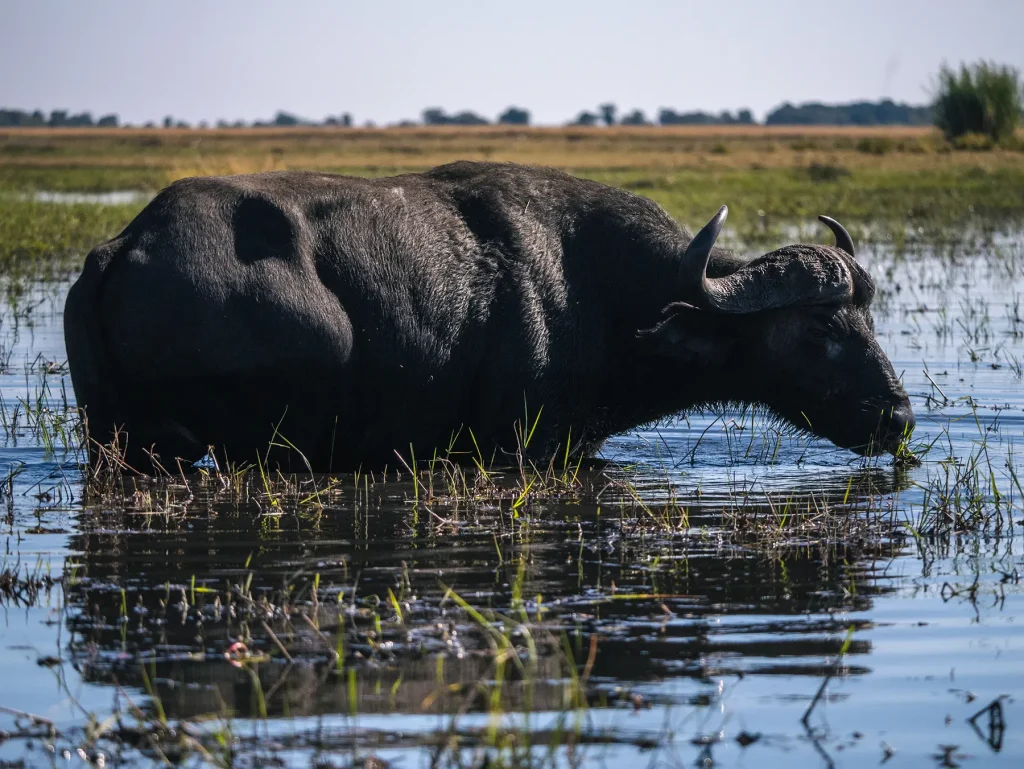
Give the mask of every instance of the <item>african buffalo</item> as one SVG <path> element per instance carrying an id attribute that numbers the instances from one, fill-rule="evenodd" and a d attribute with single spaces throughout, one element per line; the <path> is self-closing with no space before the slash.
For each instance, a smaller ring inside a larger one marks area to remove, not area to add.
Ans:
<path id="1" fill-rule="evenodd" d="M 727 211 L 725 207 L 693 238 L 650 199 L 551 169 L 459 161 L 422 173 L 370 180 L 302 171 L 179 180 L 160 193 L 118 237 L 93 249 L 65 304 L 65 337 L 74 389 L 95 441 L 108 442 L 118 430 L 130 464 L 147 467 L 151 451 L 173 468 L 175 457 L 196 460 L 212 445 L 231 460 L 252 460 L 286 438 L 316 470 L 395 465 L 395 450 L 427 455 L 436 449 L 510 450 L 536 424 L 527 453 L 592 452 L 609 436 L 706 403 L 760 403 L 792 424 L 861 453 L 893 452 L 915 423 L 908 397 L 875 338 L 869 308 L 875 289 L 842 225 L 823 216 L 838 246 L 791 245 L 750 261 L 714 246 Z"/>

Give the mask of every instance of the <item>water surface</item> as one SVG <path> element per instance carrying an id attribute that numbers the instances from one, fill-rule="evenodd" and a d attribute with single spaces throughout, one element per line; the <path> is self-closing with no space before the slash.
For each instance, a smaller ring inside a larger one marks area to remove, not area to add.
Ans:
<path id="1" fill-rule="evenodd" d="M 5 417 L 0 472 L 14 475 L 2 488 L 4 567 L 21 577 L 0 599 L 0 705 L 50 719 L 60 734 L 0 712 L 0 761 L 79 763 L 101 751 L 132 761 L 161 759 L 145 742 L 89 740 L 88 718 L 120 713 L 123 725 L 163 716 L 211 746 L 219 729 L 242 763 L 364 760 L 372 754 L 396 766 L 479 765 L 483 759 L 530 755 L 536 765 L 621 764 L 747 766 L 859 766 L 887 761 L 886 766 L 1019 766 L 1024 757 L 1019 696 L 1024 678 L 1020 462 L 1016 446 L 1024 435 L 1022 238 L 1007 237 L 975 247 L 959 243 L 897 256 L 881 246 L 860 256 L 878 280 L 878 336 L 915 401 L 919 444 L 933 444 L 920 467 L 896 467 L 890 459 L 864 460 L 818 439 L 777 433 L 752 413 L 699 413 L 609 442 L 604 455 L 616 464 L 604 475 L 586 474 L 583 493 L 535 500 L 513 510 L 513 499 L 420 504 L 408 477 L 343 477 L 313 506 L 309 484 L 273 504 L 254 473 L 241 493 L 218 482 L 141 486 L 136 494 L 85 506 L 77 457 L 55 448 L 37 409 L 59 413 L 73 405 L 60 324 L 65 285 L 37 287 L 3 313 L 0 387 Z M 238 640 L 265 660 L 236 666 Z M 460 602 L 505 617 L 474 617 Z M 503 632 L 513 651 L 500 654 Z"/>

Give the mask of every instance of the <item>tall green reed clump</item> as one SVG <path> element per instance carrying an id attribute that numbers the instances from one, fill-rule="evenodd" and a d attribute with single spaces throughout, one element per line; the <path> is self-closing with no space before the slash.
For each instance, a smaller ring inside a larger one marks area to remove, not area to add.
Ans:
<path id="1" fill-rule="evenodd" d="M 982 135 L 994 142 L 1004 142 L 1013 138 L 1021 117 L 1024 92 L 1019 71 L 1012 67 L 981 61 L 971 64 L 961 64 L 959 71 L 944 65 L 938 74 L 938 84 L 934 106 L 934 121 L 947 138 L 954 141 L 970 134 Z"/>

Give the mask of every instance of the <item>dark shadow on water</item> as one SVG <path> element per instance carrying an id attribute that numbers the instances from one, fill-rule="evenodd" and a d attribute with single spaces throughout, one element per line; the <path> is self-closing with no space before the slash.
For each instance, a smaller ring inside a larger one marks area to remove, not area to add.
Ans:
<path id="1" fill-rule="evenodd" d="M 407 480 L 372 483 L 347 477 L 317 505 L 284 500 L 273 506 L 255 484 L 244 493 L 226 492 L 216 480 L 164 483 L 89 507 L 71 538 L 67 595 L 70 656 L 87 681 L 146 689 L 149 680 L 172 718 L 217 713 L 284 715 L 471 712 L 494 706 L 484 682 L 494 682 L 498 653 L 493 634 L 445 592 L 450 589 L 490 619 L 507 637 L 523 668 L 504 658 L 500 699 L 504 711 L 564 709 L 573 679 L 585 672 L 581 695 L 593 706 L 637 707 L 631 687 L 672 678 L 693 679 L 695 697 L 708 677 L 738 675 L 824 675 L 850 627 L 863 627 L 874 596 L 889 589 L 875 579 L 905 542 L 885 524 L 889 501 L 904 481 L 892 468 L 860 468 L 807 479 L 783 492 L 688 496 L 666 490 L 666 502 L 638 504 L 636 488 L 651 496 L 658 479 L 635 476 L 634 486 L 623 485 L 621 469 L 606 466 L 604 474 L 589 476 L 583 493 L 536 500 L 514 510 L 512 498 L 413 505 L 414 488 Z M 855 639 L 849 651 L 849 675 L 867 672 L 871 642 Z"/>

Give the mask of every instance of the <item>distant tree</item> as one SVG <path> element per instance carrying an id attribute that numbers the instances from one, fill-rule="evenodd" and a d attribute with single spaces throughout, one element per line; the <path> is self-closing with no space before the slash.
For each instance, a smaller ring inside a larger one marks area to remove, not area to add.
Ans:
<path id="1" fill-rule="evenodd" d="M 69 114 L 67 110 L 53 110 L 46 124 L 51 127 L 91 127 L 95 124 L 90 113 L 86 112 L 75 115 Z"/>
<path id="2" fill-rule="evenodd" d="M 448 123 L 448 117 L 443 109 L 439 108 L 427 108 L 422 113 L 422 120 L 425 125 L 444 125 Z"/>
<path id="3" fill-rule="evenodd" d="M 593 113 L 586 111 L 581 111 L 570 125 L 581 126 L 593 126 L 597 124 L 598 120 L 598 116 Z"/>
<path id="4" fill-rule="evenodd" d="M 667 108 L 663 108 L 659 111 L 658 122 L 662 125 L 711 125 L 719 122 L 719 118 L 711 114 L 699 111 L 683 113 L 678 113 L 671 109 Z"/>
<path id="5" fill-rule="evenodd" d="M 173 127 L 174 123 L 173 117 L 168 115 L 163 119 L 162 123 L 164 128 L 169 128 Z"/>
<path id="6" fill-rule="evenodd" d="M 43 113 L 37 110 L 31 114 L 22 110 L 10 109 L 0 109 L 0 126 L 12 126 L 25 127 L 40 126 L 46 123 Z"/>
<path id="7" fill-rule="evenodd" d="M 651 124 L 641 110 L 635 109 L 634 111 L 621 118 L 620 125 L 642 126 Z"/>
<path id="8" fill-rule="evenodd" d="M 601 118 L 601 119 L 606 126 L 613 126 L 616 122 L 617 106 L 611 103 L 607 103 L 599 106 L 598 108 Z"/>
<path id="9" fill-rule="evenodd" d="M 344 113 L 336 117 L 334 116 L 329 116 L 325 119 L 324 124 L 325 126 L 334 127 L 342 126 L 343 127 L 350 127 L 352 124 L 352 119 L 350 113 Z"/>
<path id="10" fill-rule="evenodd" d="M 931 121 L 931 108 L 926 106 L 912 106 L 885 99 L 879 102 L 857 102 L 835 105 L 828 105 L 817 102 L 811 102 L 795 106 L 787 102 L 772 110 L 765 118 L 766 125 L 926 125 Z"/>
<path id="11" fill-rule="evenodd" d="M 476 125 L 486 125 L 490 122 L 485 118 L 471 111 L 462 111 L 450 117 L 450 124 L 455 125 L 469 126 Z"/>
<path id="12" fill-rule="evenodd" d="M 765 120 L 766 125 L 783 124 L 804 124 L 818 120 L 818 114 L 812 114 L 812 105 L 804 105 L 799 108 L 788 102 L 784 102 L 783 104 L 769 112 Z"/>
<path id="13" fill-rule="evenodd" d="M 499 117 L 497 121 L 501 124 L 518 125 L 528 125 L 530 121 L 530 112 L 525 109 L 513 106 L 509 106 Z"/>
<path id="14" fill-rule="evenodd" d="M 297 117 L 283 111 L 278 111 L 273 120 L 273 125 L 281 127 L 290 127 L 299 125 L 300 121 Z"/>
<path id="15" fill-rule="evenodd" d="M 1015 68 L 982 61 L 970 65 L 962 64 L 958 72 L 944 65 L 938 74 L 938 85 L 934 107 L 934 122 L 947 137 L 953 139 L 972 133 L 985 135 L 994 141 L 1002 141 L 1013 136 L 1021 119 L 1024 90 L 1019 71 Z"/>
<path id="16" fill-rule="evenodd" d="M 119 117 L 115 114 L 108 114 L 99 118 L 96 124 L 98 127 L 107 128 L 116 128 L 119 124 Z"/>
<path id="17" fill-rule="evenodd" d="M 662 125 L 718 125 L 751 124 L 755 123 L 752 112 L 748 109 L 741 109 L 734 115 L 728 110 L 716 114 L 700 111 L 678 113 L 668 108 L 663 108 L 659 111 L 658 122 Z"/>
<path id="18" fill-rule="evenodd" d="M 486 119 L 470 111 L 462 111 L 452 115 L 447 115 L 441 108 L 429 108 L 423 111 L 423 122 L 427 125 L 459 125 L 463 126 L 482 125 L 489 124 Z"/>
<path id="19" fill-rule="evenodd" d="M 186 129 L 186 130 L 191 128 L 191 126 L 188 122 L 183 120 L 178 120 L 175 125 L 175 128 L 180 129 Z"/>

